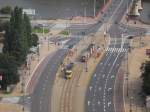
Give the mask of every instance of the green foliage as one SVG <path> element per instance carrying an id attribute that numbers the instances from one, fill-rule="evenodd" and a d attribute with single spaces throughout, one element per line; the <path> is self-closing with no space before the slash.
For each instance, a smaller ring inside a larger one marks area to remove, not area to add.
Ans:
<path id="1" fill-rule="evenodd" d="M 23 63 L 24 61 L 25 63 L 26 57 L 28 52 L 30 47 L 31 47 L 31 26 L 30 21 L 27 15 L 25 13 L 23 16 L 22 11 L 22 9 L 17 7 L 15 7 L 11 14 L 10 22 L 9 25 L 7 25 L 5 36 L 3 52 L 5 53 L 9 53 L 11 55 L 15 57 L 19 65 Z"/>
<path id="2" fill-rule="evenodd" d="M 25 13 L 23 16 L 22 11 L 22 9 L 17 7 L 15 7 L 13 11 L 11 13 L 11 17 L 9 22 L 5 23 L 5 25 L 1 28 L 5 30 L 4 41 L 3 54 L 0 55 L 0 69 L 2 73 L 3 71 L 4 76 L 4 80 L 0 82 L 2 85 L 4 90 L 8 86 L 6 85 L 15 84 L 19 81 L 19 77 L 17 71 L 18 71 L 17 68 L 25 62 L 27 54 L 28 54 L 29 50 L 29 49 L 32 45 L 31 34 L 31 26 L 30 21 L 27 15 Z"/>
<path id="3" fill-rule="evenodd" d="M 6 89 L 8 85 L 12 84 L 16 84 L 19 80 L 19 76 L 17 70 L 17 64 L 14 57 L 7 54 L 0 54 L 0 74 L 2 74 L 2 81 L 0 81 L 0 83 L 2 87 L 2 89 L 6 90 L 4 89 Z"/>
<path id="4" fill-rule="evenodd" d="M 63 31 L 59 34 L 67 35 L 65 36 L 69 35 L 69 32 L 68 31 Z"/>
<path id="5" fill-rule="evenodd" d="M 32 32 L 31 25 L 29 17 L 25 14 L 24 15 L 24 19 L 23 17 L 24 21 L 24 32 L 27 39 L 28 47 L 29 47 L 33 46 L 31 44 L 32 41 L 31 40 L 31 34 Z"/>
<path id="6" fill-rule="evenodd" d="M 32 29 L 32 32 L 35 33 L 43 33 L 43 28 L 37 27 L 36 27 Z M 44 33 L 49 33 L 49 29 L 45 29 L 44 27 Z"/>
<path id="7" fill-rule="evenodd" d="M 5 31 L 3 30 L 7 30 L 6 29 L 9 24 L 9 22 L 7 21 L 0 21 L 0 32 Z"/>
<path id="8" fill-rule="evenodd" d="M 11 14 L 12 10 L 13 9 L 9 6 L 4 6 L 6 7 L 1 8 L 0 13 L 5 14 Z"/>
<path id="9" fill-rule="evenodd" d="M 32 39 L 32 44 L 30 45 L 34 46 L 37 46 L 38 44 L 38 36 L 36 34 L 32 34 L 32 38 L 31 41 Z"/>
<path id="10" fill-rule="evenodd" d="M 142 72 L 143 86 L 142 85 L 143 91 L 146 95 L 150 95 L 150 61 L 148 61 L 144 63 L 141 68 Z"/>

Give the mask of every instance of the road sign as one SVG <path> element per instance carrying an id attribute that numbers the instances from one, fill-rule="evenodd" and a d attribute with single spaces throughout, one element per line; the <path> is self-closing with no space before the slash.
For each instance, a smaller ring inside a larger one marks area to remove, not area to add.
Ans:
<path id="1" fill-rule="evenodd" d="M 146 55 L 150 56 L 150 49 L 146 49 Z"/>

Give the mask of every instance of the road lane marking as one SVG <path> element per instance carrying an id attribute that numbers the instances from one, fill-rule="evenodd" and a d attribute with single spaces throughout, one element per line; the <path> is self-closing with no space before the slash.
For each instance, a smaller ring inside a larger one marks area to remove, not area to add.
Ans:
<path id="1" fill-rule="evenodd" d="M 90 105 L 90 101 L 88 101 L 88 107 Z"/>
<path id="2" fill-rule="evenodd" d="M 108 91 L 112 90 L 112 88 L 108 88 Z"/>
<path id="3" fill-rule="evenodd" d="M 118 53 L 116 58 L 115 59 L 111 68 L 109 72 L 109 75 L 111 73 L 114 66 L 120 54 L 121 53 Z"/>
<path id="4" fill-rule="evenodd" d="M 100 101 L 98 101 L 98 105 L 100 105 Z"/>
<path id="5" fill-rule="evenodd" d="M 111 104 L 111 101 L 109 102 L 108 103 L 108 108 Z"/>
<path id="6" fill-rule="evenodd" d="M 103 88 L 99 87 L 99 91 L 101 91 L 101 89 Z"/>
<path id="7" fill-rule="evenodd" d="M 105 74 L 103 74 L 102 76 L 104 79 L 105 75 Z"/>
<path id="8" fill-rule="evenodd" d="M 92 86 L 89 87 L 90 91 L 92 90 Z"/>

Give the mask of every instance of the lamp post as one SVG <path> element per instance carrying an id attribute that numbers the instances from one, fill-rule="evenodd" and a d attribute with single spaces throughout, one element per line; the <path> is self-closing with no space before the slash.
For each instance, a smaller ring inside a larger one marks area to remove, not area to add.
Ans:
<path id="1" fill-rule="evenodd" d="M 39 60 L 40 55 L 39 48 L 39 40 L 38 42 L 37 52 L 38 58 L 38 62 Z"/>
<path id="2" fill-rule="evenodd" d="M 128 72 L 126 75 L 127 87 L 127 94 L 126 92 L 128 98 Z"/>
<path id="3" fill-rule="evenodd" d="M 103 2 L 103 6 L 105 6 L 106 2 L 105 0 Z"/>
<path id="4" fill-rule="evenodd" d="M 86 4 L 84 7 L 84 23 L 86 23 Z"/>
<path id="5" fill-rule="evenodd" d="M 93 5 L 94 9 L 94 18 L 96 15 L 96 0 L 94 0 L 94 7 Z"/>
<path id="6" fill-rule="evenodd" d="M 86 21 L 86 17 L 87 13 L 86 15 L 87 5 L 88 4 L 87 0 L 86 0 L 81 4 L 84 8 L 83 9 L 83 18 L 84 16 L 83 23 L 87 22 Z"/>
<path id="7" fill-rule="evenodd" d="M 26 70 L 24 70 L 24 74 L 22 74 L 22 85 L 21 83 L 22 87 L 22 91 L 21 91 L 23 94 L 23 104 L 22 111 L 24 112 L 25 110 L 24 106 L 25 100 L 25 82 Z"/>
<path id="8" fill-rule="evenodd" d="M 133 97 L 130 97 L 130 112 L 132 112 L 132 105 Z"/>
<path id="9" fill-rule="evenodd" d="M 106 38 L 107 34 L 105 30 L 104 32 L 104 39 L 105 43 L 104 48 L 106 48 Z"/>
<path id="10" fill-rule="evenodd" d="M 43 38 L 44 36 L 44 24 L 42 24 L 42 28 Z"/>
<path id="11" fill-rule="evenodd" d="M 85 65 L 86 72 L 88 72 L 87 60 L 86 58 Z"/>
<path id="12" fill-rule="evenodd" d="M 50 39 L 49 37 L 47 41 L 48 47 L 48 52 L 49 50 L 49 43 Z"/>
<path id="13" fill-rule="evenodd" d="M 129 62 L 128 57 L 128 52 L 126 52 L 127 64 L 127 71 L 126 75 L 127 85 L 127 98 L 128 96 L 128 88 L 129 76 L 129 68 L 128 63 L 129 65 L 128 60 Z"/>

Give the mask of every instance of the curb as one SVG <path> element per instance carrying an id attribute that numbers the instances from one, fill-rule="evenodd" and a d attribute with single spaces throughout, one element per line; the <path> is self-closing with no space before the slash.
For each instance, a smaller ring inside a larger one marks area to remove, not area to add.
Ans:
<path id="1" fill-rule="evenodd" d="M 25 86 L 25 91 L 28 95 L 29 94 L 33 93 L 34 88 L 39 78 L 42 74 L 41 75 L 42 71 L 48 62 L 47 60 L 53 56 L 54 52 L 52 52 L 42 58 L 36 66 L 32 72 L 32 73 L 29 78 L 29 80 L 28 80 L 26 85 Z M 39 68 L 43 69 L 40 71 Z"/>

